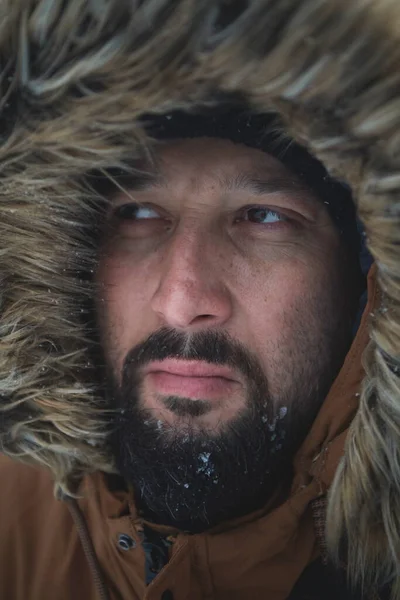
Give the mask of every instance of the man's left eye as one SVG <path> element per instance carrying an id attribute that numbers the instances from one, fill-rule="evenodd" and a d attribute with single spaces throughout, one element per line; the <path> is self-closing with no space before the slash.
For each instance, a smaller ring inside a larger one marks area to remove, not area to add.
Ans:
<path id="1" fill-rule="evenodd" d="M 156 219 L 160 216 L 155 210 L 148 206 L 143 206 L 136 204 L 131 203 L 120 206 L 116 209 L 114 213 L 117 218 L 124 220 L 131 220 L 135 221 L 152 219 Z"/>
<path id="2" fill-rule="evenodd" d="M 259 224 L 273 224 L 278 222 L 288 220 L 282 214 L 271 209 L 264 207 L 252 207 L 246 208 L 243 212 L 243 220 Z"/>

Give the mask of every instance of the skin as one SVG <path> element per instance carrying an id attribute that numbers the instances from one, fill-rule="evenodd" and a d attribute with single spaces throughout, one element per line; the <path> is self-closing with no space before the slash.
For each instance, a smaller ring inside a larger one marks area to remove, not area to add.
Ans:
<path id="1" fill-rule="evenodd" d="M 114 195 L 107 218 L 108 228 L 104 240 L 96 277 L 99 288 L 98 310 L 100 330 L 107 363 L 117 383 L 121 383 L 123 362 L 129 351 L 163 326 L 188 334 L 211 329 L 225 332 L 255 356 L 264 371 L 272 397 L 283 397 L 290 388 L 283 366 L 292 359 L 291 378 L 299 377 L 302 372 L 301 357 L 304 353 L 304 344 L 310 346 L 321 330 L 328 327 L 333 331 L 348 328 L 348 295 L 342 292 L 348 287 L 342 242 L 324 204 L 275 158 L 261 151 L 220 139 L 202 138 L 168 142 L 156 150 L 157 178 L 153 184 L 129 188 Z M 211 408 L 203 415 L 184 417 L 169 410 L 162 401 L 164 388 L 159 380 L 142 370 L 140 402 L 158 420 L 177 429 L 187 427 L 189 417 L 192 427 L 215 432 L 238 415 L 246 403 L 245 383 L 239 373 L 232 374 L 234 381 L 218 387 L 218 394 L 200 387 L 206 400 L 211 398 Z M 257 186 L 238 185 L 238 174 L 263 183 Z M 307 332 L 307 342 L 299 339 L 299 321 Z M 135 202 L 144 206 L 136 215 L 132 209 Z M 194 392 L 188 397 L 195 401 L 202 394 Z M 257 213 L 254 207 L 273 212 Z M 120 207 L 131 206 L 119 213 Z"/>

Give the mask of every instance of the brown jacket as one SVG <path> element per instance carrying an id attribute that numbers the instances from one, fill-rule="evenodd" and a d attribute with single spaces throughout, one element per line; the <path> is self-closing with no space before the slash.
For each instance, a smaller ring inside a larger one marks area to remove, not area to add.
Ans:
<path id="1" fill-rule="evenodd" d="M 369 279 L 369 299 L 359 330 L 342 368 L 316 420 L 295 461 L 295 476 L 290 496 L 271 510 L 262 511 L 206 533 L 192 536 L 155 527 L 171 538 L 168 563 L 148 587 L 145 583 L 145 551 L 142 544 L 143 523 L 137 514 L 131 496 L 125 491 L 110 491 L 105 474 L 98 472 L 86 477 L 80 489 L 79 510 L 73 503 L 54 499 L 51 476 L 45 470 L 18 464 L 6 458 L 0 459 L 0 479 L 3 485 L 0 500 L 0 598 L 10 600 L 100 600 L 102 586 L 96 580 L 96 569 L 90 568 L 90 560 L 98 561 L 97 571 L 112 600 L 207 600 L 285 600 L 306 567 L 323 552 L 324 516 L 320 514 L 321 502 L 327 491 L 343 451 L 348 426 L 357 408 L 360 382 L 363 374 L 361 356 L 368 339 L 368 316 L 378 301 L 373 267 Z M 130 536 L 126 539 L 131 548 L 121 549 L 121 533 Z M 77 512 L 84 516 L 83 525 Z"/>
<path id="2" fill-rule="evenodd" d="M 108 595 L 113 599 L 168 599 L 168 589 L 176 600 L 260 598 L 272 600 L 285 599 L 308 564 L 328 545 L 331 550 L 346 541 L 346 571 L 353 581 L 394 580 L 400 600 L 398 541 L 400 537 L 400 211 L 400 37 L 399 0 L 0 0 L 0 452 L 0 600 L 94 599 Z M 376 263 L 376 281 L 383 303 L 377 310 L 375 291 L 370 291 L 370 305 L 349 355 L 296 460 L 292 493 L 264 514 L 251 515 L 246 522 L 226 524 L 223 530 L 190 537 L 178 535 L 170 547 L 170 562 L 145 589 L 145 550 L 140 538 L 140 524 L 123 491 L 112 491 L 110 476 L 116 468 L 108 447 L 103 395 L 97 391 L 89 308 L 93 297 L 92 274 L 96 266 L 96 226 L 104 215 L 104 199 L 94 185 L 92 175 L 131 164 L 151 142 L 143 129 L 142 115 L 217 104 L 231 96 L 243 98 L 257 111 L 277 113 L 280 130 L 305 146 L 325 164 L 329 173 L 351 185 L 358 215 L 365 229 L 368 248 Z M 125 551 L 118 546 L 119 535 L 126 533 L 137 545 Z M 78 480 L 82 480 L 78 505 L 70 500 Z M 329 486 L 325 535 L 323 499 Z M 54 500 L 53 489 L 64 494 L 65 501 Z"/>

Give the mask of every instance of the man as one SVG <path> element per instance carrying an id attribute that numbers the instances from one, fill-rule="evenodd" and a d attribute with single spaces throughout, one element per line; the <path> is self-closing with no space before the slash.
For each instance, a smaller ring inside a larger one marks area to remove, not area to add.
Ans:
<path id="1" fill-rule="evenodd" d="M 265 506 L 274 497 L 284 498 L 291 483 L 293 456 L 307 433 L 348 351 L 360 290 L 358 255 L 353 256 L 358 234 L 347 191 L 328 182 L 324 169 L 309 157 L 308 178 L 314 177 L 316 187 L 325 183 L 326 191 L 320 199 L 305 181 L 305 153 L 298 148 L 279 148 L 277 139 L 268 140 L 268 114 L 253 118 L 229 109 L 213 117 L 170 115 L 159 125 L 163 136 L 179 136 L 158 147 L 152 165 L 143 165 L 141 175 L 109 191 L 110 201 L 97 278 L 99 285 L 99 326 L 109 375 L 111 403 L 122 410 L 112 447 L 121 473 L 134 487 L 136 499 L 151 520 L 195 533 Z M 301 179 L 270 153 L 219 136 L 232 131 L 236 140 L 245 126 L 246 138 L 302 166 Z M 347 201 L 347 212 L 340 217 L 354 238 L 350 246 L 335 224 Z"/>
<path id="2" fill-rule="evenodd" d="M 247 569 L 225 582 L 214 577 L 215 597 L 259 598 L 276 593 L 266 577 L 271 540 L 252 541 L 248 528 L 267 528 L 273 514 L 278 524 L 298 491 L 293 485 L 293 459 L 323 403 L 349 348 L 361 292 L 361 274 L 356 249 L 358 235 L 348 191 L 330 180 L 321 165 L 299 147 L 274 138 L 270 114 L 252 117 L 242 108 L 229 108 L 216 114 L 192 116 L 178 113 L 150 120 L 150 128 L 161 137 L 151 160 L 139 161 L 131 178 L 122 172 L 98 178 L 95 184 L 109 200 L 99 239 L 99 264 L 95 274 L 97 286 L 96 318 L 102 349 L 95 358 L 96 365 L 106 366 L 106 376 L 100 377 L 110 407 L 119 411 L 108 418 L 113 426 L 110 447 L 122 478 L 113 482 L 115 492 L 135 500 L 128 512 L 134 524 L 120 530 L 117 544 L 125 550 L 136 545 L 131 568 L 138 579 L 125 594 L 146 597 L 145 586 L 172 575 L 179 583 L 166 587 L 176 597 L 200 598 L 205 592 L 198 574 L 181 584 L 185 566 L 173 567 L 173 558 L 203 539 L 215 557 L 208 560 L 211 574 L 219 563 L 222 574 L 238 566 L 249 553 Z M 311 531 L 288 544 L 279 562 L 286 572 L 284 581 L 274 580 L 280 594 L 288 595 L 296 580 L 287 560 L 295 561 L 297 577 L 316 552 Z M 220 541 L 225 535 L 235 543 L 236 529 L 246 545 L 236 556 L 225 556 L 231 543 Z M 245 143 L 236 142 L 245 125 Z M 206 539 L 222 544 L 219 551 Z M 197 563 L 206 560 L 198 550 Z M 319 417 L 327 423 L 323 408 Z M 106 527 L 100 521 L 94 530 Z"/>
<path id="3" fill-rule="evenodd" d="M 180 69 L 174 61 L 180 41 L 202 35 L 204 49 L 214 36 L 203 29 L 216 15 L 205 1 L 198 10 L 179 3 L 165 13 L 154 4 L 85 6 L 74 0 L 52 10 L 42 2 L 16 7 L 10 31 L 23 41 L 9 89 L 8 124 L 1 157 L 4 171 L 2 198 L 3 297 L 1 307 L 1 461 L 0 597 L 16 599 L 93 599 L 198 600 L 384 598 L 393 575 L 391 518 L 375 491 L 391 493 L 396 466 L 381 468 L 389 446 L 395 453 L 396 362 L 389 341 L 375 362 L 365 362 L 370 316 L 381 307 L 376 277 L 348 185 L 333 179 L 320 162 L 289 136 L 279 115 L 266 103 L 260 112 L 231 96 L 207 108 L 195 94 L 205 83 L 201 68 L 179 101 L 139 102 L 145 81 L 136 69 L 149 60 L 155 77 L 146 82 L 150 93 L 164 67 L 177 75 L 169 96 L 191 79 L 189 57 Z M 213 26 L 236 32 L 244 44 L 247 18 L 227 8 Z M 360 542 L 375 534 L 384 565 L 368 574 L 374 551 Z M 376 373 L 363 393 L 364 364 Z M 260 16 L 253 6 L 248 17 L 255 26 Z M 385 393 L 370 395 L 385 377 Z M 218 62 L 218 42 L 208 57 Z M 266 24 L 274 11 L 265 4 Z M 162 57 L 153 39 L 163 40 Z M 80 23 L 72 36 L 70 22 Z"/>

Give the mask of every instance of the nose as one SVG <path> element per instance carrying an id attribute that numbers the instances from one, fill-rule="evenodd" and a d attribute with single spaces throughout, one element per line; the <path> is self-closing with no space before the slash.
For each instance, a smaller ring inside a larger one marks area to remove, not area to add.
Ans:
<path id="1" fill-rule="evenodd" d="M 230 293 L 221 279 L 221 275 L 224 271 L 221 256 L 212 240 L 207 240 L 206 236 L 200 232 L 190 233 L 181 232 L 175 234 L 175 238 L 170 241 L 163 255 L 160 265 L 159 285 L 152 299 L 152 308 L 162 320 L 164 326 L 182 329 L 194 329 L 219 326 L 224 324 L 230 318 L 232 311 L 232 305 Z"/>

